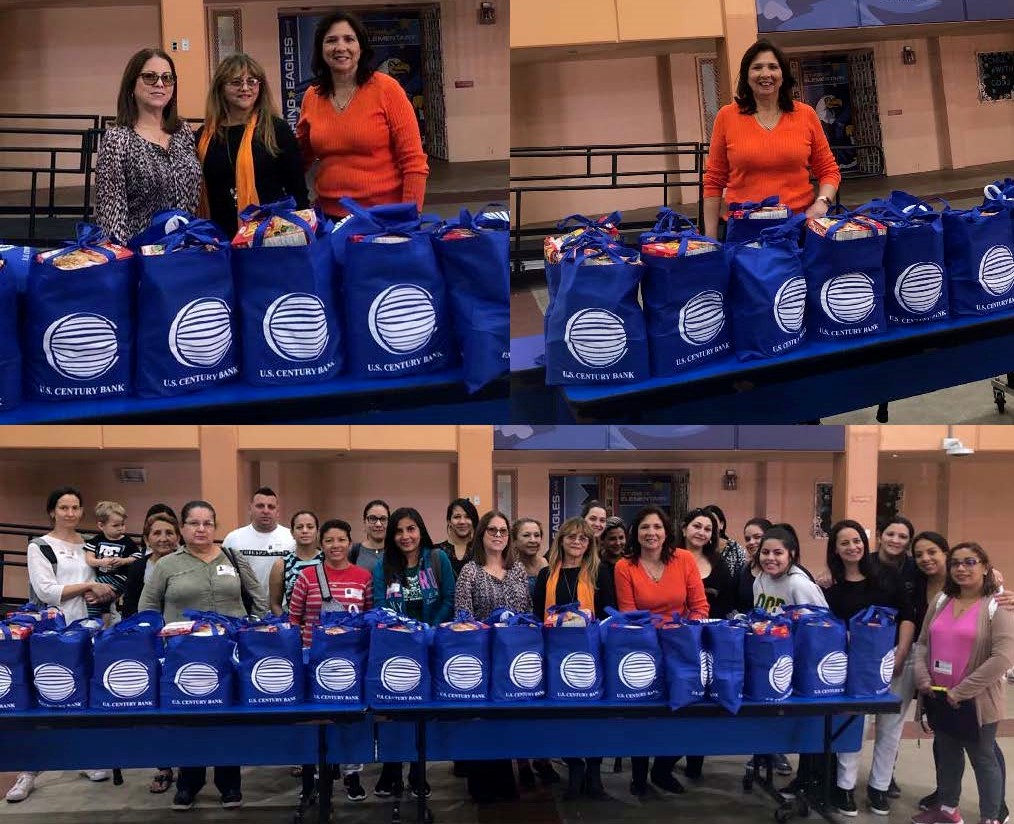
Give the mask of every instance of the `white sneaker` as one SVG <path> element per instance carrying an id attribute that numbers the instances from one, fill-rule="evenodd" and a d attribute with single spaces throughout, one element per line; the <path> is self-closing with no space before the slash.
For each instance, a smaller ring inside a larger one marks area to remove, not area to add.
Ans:
<path id="1" fill-rule="evenodd" d="M 110 779 L 111 775 L 110 770 L 87 770 L 81 771 L 81 774 L 93 782 L 102 782 Z"/>
<path id="2" fill-rule="evenodd" d="M 33 772 L 24 772 L 19 774 L 13 787 L 7 792 L 5 797 L 7 802 L 12 803 L 20 802 L 26 799 L 30 794 L 34 788 L 36 776 Z"/>

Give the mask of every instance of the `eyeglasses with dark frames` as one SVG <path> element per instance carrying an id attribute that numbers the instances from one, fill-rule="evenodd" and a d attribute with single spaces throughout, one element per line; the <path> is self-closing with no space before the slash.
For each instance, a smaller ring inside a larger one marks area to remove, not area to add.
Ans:
<path id="1" fill-rule="evenodd" d="M 161 81 L 164 86 L 169 87 L 175 85 L 176 81 L 176 76 L 168 72 L 163 73 L 151 72 L 142 72 L 139 76 L 143 83 L 148 86 L 153 87 Z"/>

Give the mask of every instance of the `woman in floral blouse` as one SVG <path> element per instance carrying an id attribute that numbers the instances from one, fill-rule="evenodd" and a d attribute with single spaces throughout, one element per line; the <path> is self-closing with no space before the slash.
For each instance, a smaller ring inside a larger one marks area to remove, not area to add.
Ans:
<path id="1" fill-rule="evenodd" d="M 102 138 L 96 169 L 96 222 L 115 240 L 125 244 L 150 224 L 152 217 L 160 211 L 178 209 L 193 213 L 197 207 L 201 175 L 192 129 L 178 116 L 175 66 L 169 55 L 160 49 L 149 48 L 137 52 L 127 64 L 120 87 L 115 125 L 107 129 Z"/>

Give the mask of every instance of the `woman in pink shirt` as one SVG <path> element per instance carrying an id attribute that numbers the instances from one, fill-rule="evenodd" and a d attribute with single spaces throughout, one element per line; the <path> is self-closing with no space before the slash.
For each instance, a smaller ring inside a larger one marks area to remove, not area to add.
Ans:
<path id="1" fill-rule="evenodd" d="M 992 596 L 999 589 L 987 554 L 977 543 L 960 543 L 947 554 L 948 577 L 942 592 L 928 610 L 916 649 L 916 684 L 924 702 L 932 702 L 932 721 L 935 725 L 936 774 L 939 804 L 911 818 L 914 824 L 963 824 L 958 808 L 965 752 L 971 761 L 979 791 L 980 823 L 997 824 L 1003 793 L 1003 777 L 994 746 L 999 721 L 1004 717 L 1004 675 L 1014 662 L 1014 615 L 998 608 Z"/>

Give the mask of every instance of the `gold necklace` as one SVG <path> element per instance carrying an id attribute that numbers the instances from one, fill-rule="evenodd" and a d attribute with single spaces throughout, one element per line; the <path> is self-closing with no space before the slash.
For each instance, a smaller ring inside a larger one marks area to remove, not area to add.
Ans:
<path id="1" fill-rule="evenodd" d="M 779 110 L 776 114 L 774 122 L 769 125 L 763 121 L 759 112 L 755 113 L 754 116 L 758 123 L 767 131 L 771 131 L 779 124 L 781 117 L 781 113 Z"/>
<path id="2" fill-rule="evenodd" d="M 665 568 L 665 564 L 660 562 L 658 571 L 654 572 L 648 565 L 647 559 L 642 558 L 641 561 L 646 573 L 655 583 L 659 582 L 664 574 Z"/>
<path id="3" fill-rule="evenodd" d="M 344 112 L 352 102 L 358 87 L 353 85 L 352 90 L 344 102 L 340 102 L 336 91 L 332 96 L 332 100 L 333 104 L 339 112 Z"/>

